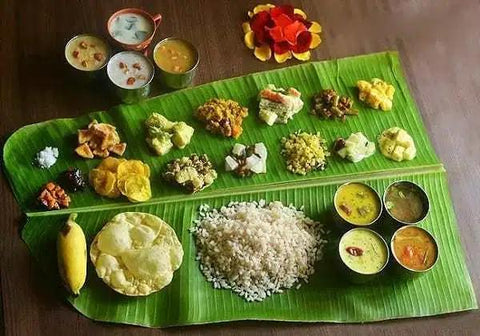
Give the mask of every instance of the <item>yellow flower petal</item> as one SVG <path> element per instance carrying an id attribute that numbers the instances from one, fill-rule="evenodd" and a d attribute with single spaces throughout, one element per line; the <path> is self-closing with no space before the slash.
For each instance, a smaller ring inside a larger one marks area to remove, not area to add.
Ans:
<path id="1" fill-rule="evenodd" d="M 251 31 L 252 31 L 250 25 L 250 23 L 248 22 L 243 22 L 242 25 L 243 32 L 246 34 L 247 33 Z"/>
<path id="2" fill-rule="evenodd" d="M 271 57 L 271 50 L 269 45 L 265 45 L 260 47 L 255 47 L 254 52 L 255 57 L 260 60 L 262 61 L 266 61 L 270 59 Z"/>
<path id="3" fill-rule="evenodd" d="M 298 14 L 302 16 L 305 20 L 307 17 L 306 13 L 302 10 L 297 8 L 294 9 L 294 14 Z"/>
<path id="4" fill-rule="evenodd" d="M 248 31 L 244 36 L 244 42 L 246 46 L 250 49 L 254 49 L 255 45 L 254 44 L 254 32 L 252 31 Z"/>
<path id="5" fill-rule="evenodd" d="M 313 49 L 317 47 L 321 44 L 322 41 L 319 35 L 314 33 L 311 33 L 312 38 L 310 46 L 310 49 Z"/>
<path id="6" fill-rule="evenodd" d="M 322 30 L 322 28 L 318 22 L 312 21 L 312 25 L 310 26 L 309 31 L 313 33 L 320 33 Z"/>
<path id="7" fill-rule="evenodd" d="M 258 5 L 254 7 L 253 12 L 255 14 L 256 14 L 262 11 L 268 11 L 274 6 L 270 4 L 266 4 L 264 5 Z"/>
<path id="8" fill-rule="evenodd" d="M 292 52 L 293 56 L 297 59 L 302 61 L 306 61 L 310 59 L 311 55 L 310 51 L 305 51 L 307 52 L 299 53 Z"/>
<path id="9" fill-rule="evenodd" d="M 280 54 L 274 53 L 274 57 L 277 62 L 279 63 L 283 63 L 289 59 L 293 58 L 292 57 L 292 53 L 289 51 L 285 52 L 287 53 Z"/>

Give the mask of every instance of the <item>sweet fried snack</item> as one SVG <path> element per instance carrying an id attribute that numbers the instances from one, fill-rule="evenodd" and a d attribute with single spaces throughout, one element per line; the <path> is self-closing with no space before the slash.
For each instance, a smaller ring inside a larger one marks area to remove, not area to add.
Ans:
<path id="1" fill-rule="evenodd" d="M 114 126 L 106 123 L 98 123 L 95 119 L 88 125 L 87 129 L 82 129 L 78 131 L 78 142 L 79 146 L 74 150 L 80 157 L 91 159 L 96 156 L 98 157 L 105 158 L 111 155 L 112 153 L 117 155 L 122 156 L 126 149 L 126 143 L 121 143 L 120 138 Z"/>

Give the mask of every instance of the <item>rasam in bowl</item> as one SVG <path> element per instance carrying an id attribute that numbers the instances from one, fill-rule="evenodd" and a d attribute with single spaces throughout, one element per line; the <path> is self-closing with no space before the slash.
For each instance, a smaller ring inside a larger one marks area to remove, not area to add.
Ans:
<path id="1" fill-rule="evenodd" d="M 346 229 L 354 227 L 364 227 L 373 225 L 380 218 L 382 211 L 382 204 L 380 196 L 378 194 L 373 188 L 366 184 L 359 182 L 348 182 L 338 187 L 338 188 L 334 196 L 334 218 L 335 222 L 340 229 Z"/>
<path id="2" fill-rule="evenodd" d="M 383 197 L 384 205 L 387 216 L 387 220 L 398 225 L 404 225 L 417 224 L 425 218 L 429 212 L 430 204 L 427 194 L 419 185 L 409 181 L 396 181 L 388 186 L 385 191 Z"/>
<path id="3" fill-rule="evenodd" d="M 345 233 L 341 238 L 338 244 L 338 252 L 341 262 L 341 267 L 349 280 L 355 283 L 363 283 L 373 279 L 381 273 L 389 262 L 389 250 L 386 242 L 379 234 L 372 230 L 365 228 L 354 228 Z"/>
<path id="4" fill-rule="evenodd" d="M 154 68 L 149 59 L 139 52 L 129 51 L 124 51 L 114 55 L 107 64 L 107 74 L 109 79 L 112 84 L 115 91 L 119 98 L 125 103 L 136 103 L 148 97 L 150 90 L 150 84 L 154 75 Z"/>
<path id="5" fill-rule="evenodd" d="M 159 42 L 154 48 L 153 57 L 155 63 L 159 70 L 159 78 L 163 85 L 172 89 L 180 89 L 191 85 L 193 78 L 194 78 L 199 61 L 199 57 L 198 50 L 189 42 L 185 40 L 173 37 L 169 37 Z"/>

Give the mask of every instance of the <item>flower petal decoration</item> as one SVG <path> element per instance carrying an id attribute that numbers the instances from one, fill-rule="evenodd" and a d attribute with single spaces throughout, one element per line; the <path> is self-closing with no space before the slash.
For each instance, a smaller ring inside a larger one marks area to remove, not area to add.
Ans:
<path id="1" fill-rule="evenodd" d="M 282 63 L 294 57 L 299 60 L 304 61 L 310 59 L 311 55 L 309 50 L 318 47 L 322 41 L 319 35 L 322 29 L 319 23 L 307 20 L 307 16 L 304 11 L 287 4 L 283 5 L 262 4 L 255 6 L 252 11 L 248 11 L 249 20 L 241 24 L 244 35 L 244 42 L 247 47 L 254 50 L 254 54 L 259 60 L 266 61 L 272 58 L 272 52 L 277 63 Z"/>
<path id="2" fill-rule="evenodd" d="M 293 19 L 294 15 L 294 7 L 290 5 L 279 5 L 281 6 L 276 6 L 270 9 L 270 13 L 272 17 L 276 17 L 280 15 L 285 14 L 291 18 Z"/>
<path id="3" fill-rule="evenodd" d="M 307 16 L 305 12 L 300 9 L 296 8 L 294 10 L 294 14 L 298 14 L 299 15 L 304 19 L 306 20 L 307 18 Z"/>
<path id="4" fill-rule="evenodd" d="M 256 14 L 262 11 L 268 11 L 275 6 L 271 4 L 266 4 L 262 5 L 258 5 L 254 7 L 253 12 L 255 14 Z"/>
<path id="5" fill-rule="evenodd" d="M 298 35 L 302 32 L 307 31 L 307 29 L 304 24 L 298 21 L 296 21 L 291 24 L 285 27 L 284 30 L 285 39 L 291 44 L 296 46 Z"/>
<path id="6" fill-rule="evenodd" d="M 309 31 L 313 33 L 317 33 L 317 34 L 322 32 L 322 29 L 319 23 L 314 21 L 312 21 L 311 24 L 310 28 L 309 26 Z"/>
<path id="7" fill-rule="evenodd" d="M 269 29 L 268 32 L 271 39 L 275 42 L 279 42 L 284 41 L 284 32 L 282 28 L 283 27 L 277 26 L 276 27 Z"/>
<path id="8" fill-rule="evenodd" d="M 260 47 L 269 44 L 271 39 L 267 31 L 263 31 L 263 30 L 257 33 L 254 32 L 254 42 L 255 46 Z"/>
<path id="9" fill-rule="evenodd" d="M 312 38 L 309 49 L 313 49 L 317 47 L 321 44 L 322 41 L 319 35 L 314 33 L 311 33 Z"/>
<path id="10" fill-rule="evenodd" d="M 302 61 L 306 61 L 310 59 L 311 57 L 311 52 L 309 51 L 305 51 L 307 52 L 299 53 L 292 52 L 293 56 L 297 59 Z"/>
<path id="11" fill-rule="evenodd" d="M 307 20 L 300 15 L 298 14 L 294 14 L 294 20 L 301 22 L 308 28 L 312 25 L 312 22 Z"/>
<path id="12" fill-rule="evenodd" d="M 298 53 L 302 53 L 309 50 L 310 48 L 311 43 L 312 39 L 312 33 L 308 31 L 303 31 L 298 35 L 297 40 L 297 44 L 291 49 L 295 52 Z"/>
<path id="13" fill-rule="evenodd" d="M 270 59 L 271 57 L 272 52 L 269 45 L 265 45 L 260 47 L 255 47 L 254 52 L 255 57 L 260 60 L 262 61 L 266 61 Z"/>
<path id="14" fill-rule="evenodd" d="M 279 63 L 283 63 L 289 59 L 293 58 L 292 57 L 292 53 L 289 51 L 286 52 L 282 54 L 280 54 L 274 53 L 274 57 L 278 64 Z"/>
<path id="15" fill-rule="evenodd" d="M 254 49 L 255 47 L 255 35 L 253 31 L 248 31 L 244 36 L 244 41 L 246 46 L 250 49 Z"/>
<path id="16" fill-rule="evenodd" d="M 275 25 L 281 27 L 285 27 L 293 23 L 293 21 L 288 15 L 284 14 L 281 14 L 275 17 L 272 17 L 272 20 Z"/>
<path id="17" fill-rule="evenodd" d="M 244 33 L 245 34 L 253 30 L 251 28 L 250 26 L 250 23 L 248 22 L 243 22 L 242 25 L 242 29 Z"/>
<path id="18" fill-rule="evenodd" d="M 280 41 L 282 42 L 274 43 L 273 48 L 273 52 L 276 54 L 283 54 L 291 50 L 291 45 L 286 41 Z"/>
<path id="19" fill-rule="evenodd" d="M 263 11 L 256 14 L 254 14 L 250 21 L 250 26 L 252 30 L 256 33 L 258 33 L 265 29 L 266 24 L 270 19 L 271 17 L 268 11 Z"/>

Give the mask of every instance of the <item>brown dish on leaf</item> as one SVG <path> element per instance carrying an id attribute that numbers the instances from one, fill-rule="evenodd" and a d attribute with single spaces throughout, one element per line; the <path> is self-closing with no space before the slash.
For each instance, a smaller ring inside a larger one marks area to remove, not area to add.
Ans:
<path id="1" fill-rule="evenodd" d="M 98 157 L 105 158 L 109 156 L 113 153 L 119 156 L 122 156 L 126 149 L 126 143 L 121 143 L 120 138 L 114 126 L 106 123 L 98 123 L 95 119 L 88 125 L 87 129 L 82 129 L 78 131 L 78 147 L 74 150 L 80 157 L 91 159 L 96 156 Z"/>

